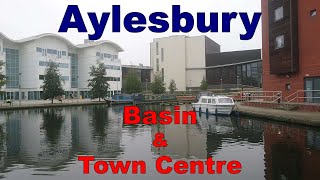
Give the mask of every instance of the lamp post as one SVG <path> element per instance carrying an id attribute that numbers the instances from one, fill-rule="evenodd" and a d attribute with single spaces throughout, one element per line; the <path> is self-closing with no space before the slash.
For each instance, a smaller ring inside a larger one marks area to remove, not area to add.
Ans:
<path id="1" fill-rule="evenodd" d="M 237 78 L 237 92 L 239 88 L 239 81 L 238 83 L 239 77 L 238 75 Z"/>
<path id="2" fill-rule="evenodd" d="M 21 106 L 21 73 L 19 73 L 19 106 Z"/>

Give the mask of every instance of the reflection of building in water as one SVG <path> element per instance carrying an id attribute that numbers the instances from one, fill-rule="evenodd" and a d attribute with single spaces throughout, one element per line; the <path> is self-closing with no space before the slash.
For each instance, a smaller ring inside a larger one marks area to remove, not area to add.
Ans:
<path id="1" fill-rule="evenodd" d="M 73 110 L 71 114 L 72 119 L 72 123 L 73 141 L 75 147 L 82 153 L 93 155 L 99 157 L 110 158 L 114 158 L 118 156 L 121 152 L 120 143 L 121 139 L 122 123 L 122 116 L 111 108 L 104 106 L 90 106 L 88 107 L 79 107 Z M 77 144 L 74 143 L 77 142 Z"/>
<path id="2" fill-rule="evenodd" d="M 209 157 L 214 155 L 219 148 L 221 148 L 224 140 L 231 141 L 246 141 L 254 143 L 262 142 L 263 124 L 262 122 L 249 120 L 238 119 L 229 117 L 219 116 L 209 116 L 207 119 L 205 116 L 199 117 L 198 115 L 197 120 L 197 125 L 202 129 L 207 129 L 207 138 L 206 136 L 207 142 L 206 141 L 207 149 L 207 156 Z"/>
<path id="3" fill-rule="evenodd" d="M 206 131 L 203 131 L 195 125 L 190 124 L 186 125 L 179 125 L 172 124 L 168 125 L 155 125 L 151 126 L 151 130 L 152 140 L 154 140 L 155 133 L 162 132 L 165 136 L 166 141 L 167 139 L 168 146 L 164 148 L 159 149 L 153 146 L 152 147 L 152 151 L 160 155 L 167 155 L 173 158 L 189 158 L 206 159 L 207 157 L 206 144 L 207 140 L 206 135 Z M 181 106 L 181 111 L 185 111 L 185 106 Z M 172 112 L 173 112 L 173 109 L 166 109 Z"/>
<path id="4" fill-rule="evenodd" d="M 264 132 L 265 150 L 266 180 L 273 180 L 284 179 L 291 180 L 295 179 L 308 180 L 319 179 L 320 173 L 317 166 L 315 166 L 319 163 L 320 155 L 320 133 L 315 131 L 309 130 L 303 128 L 291 127 L 283 125 L 275 125 L 270 123 L 266 123 Z"/>

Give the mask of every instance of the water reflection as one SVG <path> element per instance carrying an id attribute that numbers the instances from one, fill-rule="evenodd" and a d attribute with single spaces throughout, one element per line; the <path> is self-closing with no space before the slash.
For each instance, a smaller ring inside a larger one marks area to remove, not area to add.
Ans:
<path id="1" fill-rule="evenodd" d="M 150 164 L 160 155 L 167 155 L 175 159 L 205 159 L 212 156 L 217 159 L 230 160 L 236 159 L 243 163 L 244 172 L 233 179 L 264 179 L 268 180 L 287 179 L 317 179 L 320 173 L 317 169 L 316 163 L 320 160 L 320 133 L 319 129 L 256 120 L 248 118 L 221 117 L 211 116 L 207 118 L 203 116 L 197 116 L 197 125 L 154 125 L 150 126 L 142 125 L 124 126 L 122 122 L 123 113 L 123 107 L 119 106 L 110 108 L 105 106 L 86 106 L 78 107 L 43 109 L 0 112 L 0 178 L 9 176 L 23 178 L 23 174 L 15 173 L 24 168 L 31 175 L 55 179 L 53 175 L 61 175 L 67 177 L 77 176 L 86 179 L 81 173 L 81 166 L 78 166 L 76 158 L 78 154 L 90 154 L 102 159 L 119 159 L 144 160 Z M 156 148 L 151 145 L 157 132 L 163 132 L 169 145 L 165 148 Z M 164 110 L 174 111 L 173 107 L 143 106 L 140 111 L 151 110 L 158 112 Z M 128 176 L 127 179 L 143 179 L 143 176 Z M 181 111 L 191 108 L 188 106 L 180 106 Z M 208 179 L 210 176 L 203 175 L 196 178 Z M 232 179 L 228 176 L 219 176 L 219 179 Z M 194 179 L 194 177 L 183 176 L 183 179 Z M 150 173 L 156 174 L 154 169 L 150 169 Z M 35 176 L 29 176 L 29 179 L 35 179 Z M 76 174 L 73 169 L 77 169 Z M 101 179 L 106 179 L 104 175 Z M 159 179 L 164 179 L 160 175 Z"/>

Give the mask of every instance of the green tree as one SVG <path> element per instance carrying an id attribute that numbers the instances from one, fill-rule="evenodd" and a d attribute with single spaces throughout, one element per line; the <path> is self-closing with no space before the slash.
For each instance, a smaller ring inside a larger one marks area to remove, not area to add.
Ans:
<path id="1" fill-rule="evenodd" d="M 1 60 L 0 63 L 0 89 L 2 89 L 2 88 L 6 83 L 6 77 L 2 72 L 2 70 L 1 72 L 3 65 L 4 67 L 4 64 Z M 0 91 L 1 94 L 4 92 Z"/>
<path id="2" fill-rule="evenodd" d="M 163 82 L 163 78 L 161 74 L 157 73 L 155 74 L 154 75 L 153 81 L 151 85 L 151 89 L 154 95 L 155 94 L 160 94 L 164 93 L 166 89 L 165 87 L 165 83 Z"/>
<path id="3" fill-rule="evenodd" d="M 94 65 L 90 67 L 91 70 L 89 74 L 92 79 L 89 79 L 88 82 L 88 87 L 92 88 L 91 89 L 90 92 L 91 98 L 99 98 L 99 100 L 100 102 L 100 99 L 106 97 L 108 94 L 109 86 L 106 74 L 106 69 L 105 64 L 100 61 L 97 61 L 97 66 L 94 66 Z"/>
<path id="4" fill-rule="evenodd" d="M 173 93 L 177 90 L 175 80 L 171 79 L 169 87 L 168 87 L 170 91 L 170 93 Z"/>
<path id="5" fill-rule="evenodd" d="M 142 92 L 142 86 L 141 79 L 140 81 L 138 74 L 133 70 L 131 68 L 124 79 L 124 87 L 123 87 L 125 92 L 129 94 L 135 93 L 139 93 Z"/>
<path id="6" fill-rule="evenodd" d="M 203 90 L 207 90 L 208 88 L 208 84 L 206 80 L 205 79 L 204 77 L 203 80 L 201 82 L 200 89 Z"/>
<path id="7" fill-rule="evenodd" d="M 51 99 L 51 100 L 53 104 L 53 99 L 58 96 L 60 96 L 64 94 L 64 90 L 62 86 L 62 84 L 63 80 L 62 80 L 60 72 L 59 72 L 57 63 L 51 61 L 50 60 L 49 65 L 45 72 L 43 84 L 41 87 L 43 90 L 43 95 L 44 99 Z"/>

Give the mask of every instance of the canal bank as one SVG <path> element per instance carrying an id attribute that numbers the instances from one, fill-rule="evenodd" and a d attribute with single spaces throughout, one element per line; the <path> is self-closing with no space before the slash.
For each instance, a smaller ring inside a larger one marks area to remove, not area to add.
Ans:
<path id="1" fill-rule="evenodd" d="M 268 119 L 278 121 L 290 123 L 302 124 L 303 125 L 315 126 L 320 127 L 320 112 L 309 112 L 293 111 L 276 109 L 266 108 L 260 108 L 248 106 L 245 106 L 240 103 L 238 103 L 236 107 L 237 111 L 239 111 L 240 115 L 245 116 Z"/>
<path id="2" fill-rule="evenodd" d="M 189 99 L 169 100 L 165 101 L 161 100 L 137 101 L 139 102 L 131 101 L 123 101 L 119 100 L 113 101 L 108 101 L 108 102 L 104 100 L 98 101 L 98 99 L 91 100 L 89 99 L 74 100 L 72 99 L 66 99 L 61 102 L 57 100 L 55 100 L 52 104 L 50 100 L 39 100 L 31 101 L 33 100 L 26 101 L 22 101 L 21 104 L 17 101 L 13 102 L 11 105 L 7 103 L 4 103 L 0 104 L 0 111 L 12 110 L 33 109 L 40 108 L 61 107 L 79 106 L 96 105 L 107 105 L 111 106 L 122 105 L 146 105 L 150 104 L 169 105 L 189 104 L 193 101 Z"/>

